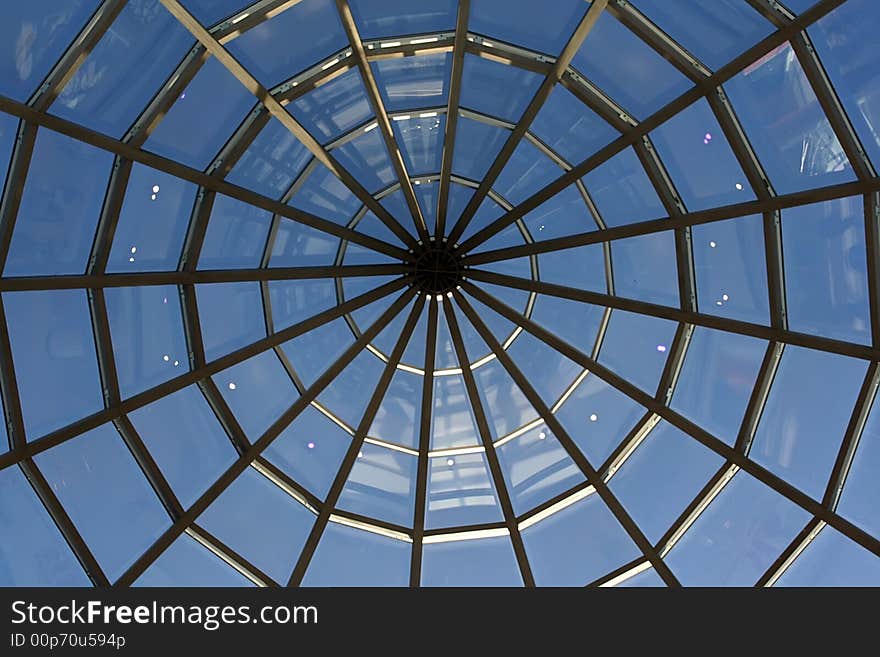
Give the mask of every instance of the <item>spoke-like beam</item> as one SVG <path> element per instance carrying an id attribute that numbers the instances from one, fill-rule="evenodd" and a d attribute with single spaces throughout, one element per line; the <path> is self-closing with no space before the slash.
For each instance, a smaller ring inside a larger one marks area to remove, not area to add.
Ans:
<path id="1" fill-rule="evenodd" d="M 562 78 L 572 60 L 607 6 L 609 0 L 592 0 L 589 8 L 547 74 L 544 80 L 488 170 L 449 235 L 449 241 L 455 244 L 462 235 L 483 201 L 531 125 L 540 110 L 544 105 L 556 85 Z"/>

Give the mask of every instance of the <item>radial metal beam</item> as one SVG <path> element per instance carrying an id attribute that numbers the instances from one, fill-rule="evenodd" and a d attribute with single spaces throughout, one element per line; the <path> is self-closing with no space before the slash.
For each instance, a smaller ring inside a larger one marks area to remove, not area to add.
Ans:
<path id="1" fill-rule="evenodd" d="M 474 193 L 449 235 L 449 241 L 454 244 L 460 239 L 478 209 L 548 98 L 565 73 L 570 63 L 593 28 L 608 4 L 608 0 L 592 0 L 588 9 L 546 76 L 503 146 L 484 176 L 478 188 Z"/>
<path id="2" fill-rule="evenodd" d="M 263 587 L 279 587 L 278 583 L 247 559 L 198 525 L 193 523 L 186 531 L 188 535 L 242 575 L 258 586 Z"/>
<path id="3" fill-rule="evenodd" d="M 22 120 L 19 124 L 2 199 L 0 203 L 0 271 L 4 270 L 12 238 L 15 223 L 21 202 L 27 175 L 34 151 L 38 128 L 35 124 Z"/>
<path id="4" fill-rule="evenodd" d="M 281 105 L 262 84 L 257 81 L 177 0 L 160 0 L 166 8 L 231 74 L 267 108 L 269 112 L 297 138 L 313 155 L 321 163 L 346 185 L 359 200 L 370 208 L 379 219 L 402 241 L 411 247 L 416 246 L 415 240 L 403 227 L 354 177 L 332 157 L 310 133 L 290 114 Z"/>
<path id="5" fill-rule="evenodd" d="M 103 204 L 94 241 L 91 250 L 87 270 L 87 276 L 99 276 L 104 274 L 110 254 L 132 168 L 132 162 L 117 155 L 114 162 Z"/>

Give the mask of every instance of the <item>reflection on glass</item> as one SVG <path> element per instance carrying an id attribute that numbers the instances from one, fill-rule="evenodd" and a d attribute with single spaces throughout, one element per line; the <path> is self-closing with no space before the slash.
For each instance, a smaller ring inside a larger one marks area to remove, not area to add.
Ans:
<path id="1" fill-rule="evenodd" d="M 417 448 L 421 410 L 422 376 L 398 369 L 394 374 L 368 433 L 370 436 L 411 448 Z"/>
<path id="2" fill-rule="evenodd" d="M 810 496 L 821 499 L 866 371 L 867 362 L 843 356 L 789 345 L 785 349 L 754 439 L 750 457 Z"/>
<path id="3" fill-rule="evenodd" d="M 248 587 L 254 584 L 188 535 L 184 533 L 173 542 L 145 571 L 132 585 L 138 587 Z"/>
<path id="4" fill-rule="evenodd" d="M 335 288 L 332 281 L 328 279 L 317 279 L 308 281 L 270 281 L 268 284 L 274 330 L 278 332 L 332 307 L 336 304 Z"/>
<path id="5" fill-rule="evenodd" d="M 613 310 L 599 356 L 599 361 L 631 383 L 652 394 L 655 392 L 661 374 L 674 336 L 676 326 L 674 322 L 654 317 L 641 315 L 620 310 Z"/>
<path id="6" fill-rule="evenodd" d="M 502 521 L 503 517 L 484 452 L 437 457 L 429 459 L 425 525 L 426 529 L 472 525 Z"/>
<path id="7" fill-rule="evenodd" d="M 522 579 L 510 539 L 506 536 L 425 544 L 423 550 L 420 585 L 424 587 L 522 587 Z"/>
<path id="8" fill-rule="evenodd" d="M 260 286 L 258 282 L 199 284 L 195 286 L 202 334 L 206 358 L 209 362 L 238 349 L 252 344 L 266 335 Z"/>
<path id="9" fill-rule="evenodd" d="M 494 188 L 506 200 L 513 205 L 519 204 L 552 182 L 562 174 L 563 170 L 554 162 L 529 141 L 521 141 L 514 151 L 495 183 Z"/>
<path id="10" fill-rule="evenodd" d="M 675 238 L 672 230 L 616 240 L 611 243 L 615 291 L 616 295 L 668 306 L 679 306 L 678 278 L 676 267 L 676 257 Z"/>
<path id="11" fill-rule="evenodd" d="M 111 582 L 116 581 L 125 571 L 170 525 L 171 521 L 131 454 L 112 425 L 105 424 L 36 456 L 35 461 Z"/>
<path id="12" fill-rule="evenodd" d="M 409 577 L 411 544 L 406 542 L 330 521 L 325 528 L 302 582 L 303 586 L 346 587 L 404 587 L 409 585 Z"/>
<path id="13" fill-rule="evenodd" d="M 473 55 L 465 54 L 461 85 L 461 107 L 504 120 L 515 122 L 519 120 L 543 80 L 542 76 L 536 73 Z"/>
<path id="14" fill-rule="evenodd" d="M 613 127 L 585 105 L 562 85 L 557 85 L 535 118 L 530 128 L 531 132 L 571 164 L 580 163 L 619 135 Z"/>
<path id="15" fill-rule="evenodd" d="M 259 268 L 272 218 L 269 212 L 218 193 L 214 201 L 210 218 L 198 262 L 198 269 L 206 269 Z"/>
<path id="16" fill-rule="evenodd" d="M 385 365 L 382 361 L 367 351 L 362 351 L 333 380 L 319 396 L 318 401 L 350 426 L 357 427 L 362 418 L 364 411 L 375 389 Z"/>
<path id="17" fill-rule="evenodd" d="M 247 148 L 226 177 L 229 182 L 242 186 L 274 199 L 282 198 L 311 158 L 311 154 L 301 142 L 282 124 L 274 116 L 269 121 Z"/>
<path id="18" fill-rule="evenodd" d="M 269 264 L 270 267 L 295 267 L 329 265 L 333 263 L 339 246 L 338 238 L 295 221 L 280 218 L 275 232 Z"/>
<path id="19" fill-rule="evenodd" d="M 392 125 L 395 138 L 403 156 L 407 172 L 411 176 L 430 174 L 440 172 L 445 126 L 445 115 L 420 116 L 408 119 L 394 120 Z M 434 114 L 432 111 L 424 114 Z"/>
<path id="20" fill-rule="evenodd" d="M 337 503 L 338 508 L 405 527 L 411 526 L 413 521 L 414 503 L 418 458 L 413 455 L 364 442 L 361 448 L 350 474 Z"/>
<path id="21" fill-rule="evenodd" d="M 814 587 L 851 587 L 880 586 L 880 559 L 830 526 L 826 526 L 786 571 L 775 586 Z"/>
<path id="22" fill-rule="evenodd" d="M 547 405 L 552 405 L 557 401 L 581 372 L 581 367 L 542 341 L 528 333 L 522 332 L 508 349 L 509 354 L 526 379 L 537 392 Z"/>
<path id="23" fill-rule="evenodd" d="M 347 224 L 361 206 L 361 202 L 333 173 L 322 164 L 318 164 L 315 169 L 309 172 L 303 183 L 289 201 L 289 205 L 299 209 L 340 224 Z"/>
<path id="24" fill-rule="evenodd" d="M 375 193 L 391 185 L 396 179 L 388 152 L 380 130 L 378 128 L 362 134 L 354 139 L 334 149 L 332 153 L 342 167 L 352 174 L 356 180 L 370 192 Z"/>
<path id="25" fill-rule="evenodd" d="M 384 0 L 380 4 L 369 0 L 350 0 L 349 4 L 362 39 L 371 39 L 392 36 L 426 33 L 450 30 L 455 27 L 457 3 L 453 0 L 423 0 L 416 4 L 405 0 Z"/>
<path id="26" fill-rule="evenodd" d="M 496 358 L 474 371 L 477 387 L 493 440 L 500 438 L 536 419 L 538 415 L 502 364 Z"/>
<path id="27" fill-rule="evenodd" d="M 667 213 L 638 158 L 633 148 L 627 148 L 588 173 L 582 179 L 606 226 L 611 227 L 665 217 Z"/>
<path id="28" fill-rule="evenodd" d="M 329 142 L 364 122 L 373 115 L 358 68 L 353 68 L 291 102 L 288 106 L 290 112 L 310 134 L 323 143 Z"/>
<path id="29" fill-rule="evenodd" d="M 451 74 L 452 53 L 438 53 L 419 56 L 384 59 L 370 63 L 376 80 L 384 107 L 388 112 L 435 107 L 445 107 L 448 102 L 448 84 Z M 409 7 L 414 6 L 408 2 Z"/>
<path id="30" fill-rule="evenodd" d="M 481 180 L 506 141 L 510 133 L 505 129 L 460 116 L 457 122 L 457 126 L 452 169 L 454 174 L 475 181 Z"/>
<path id="31" fill-rule="evenodd" d="M 547 8 L 528 0 L 474 0 L 471 5 L 468 27 L 472 31 L 555 56 L 560 53 L 566 42 L 571 36 L 587 8 L 577 0 L 558 0 L 553 5 L 553 11 L 547 11 Z"/>

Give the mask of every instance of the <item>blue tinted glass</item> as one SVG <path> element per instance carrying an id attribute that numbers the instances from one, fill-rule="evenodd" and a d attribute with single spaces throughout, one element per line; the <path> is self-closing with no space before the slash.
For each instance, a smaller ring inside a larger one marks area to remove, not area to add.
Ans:
<path id="1" fill-rule="evenodd" d="M 493 360 L 474 371 L 477 386 L 493 439 L 498 439 L 525 425 L 539 416 L 503 366 L 497 359 Z"/>
<path id="2" fill-rule="evenodd" d="M 583 181 L 599 212 L 606 226 L 611 227 L 655 219 L 667 216 L 665 209 L 633 149 L 628 147 L 583 177 Z"/>
<path id="3" fill-rule="evenodd" d="M 80 290 L 3 293 L 3 299 L 25 428 L 28 438 L 35 438 L 102 409 L 103 399 L 95 352 L 95 346 L 86 293 Z"/>
<path id="4" fill-rule="evenodd" d="M 79 274 L 84 272 L 94 237 L 113 159 L 110 154 L 46 129 L 39 129 L 14 228 L 4 272 L 6 276 L 29 275 Z"/>
<path id="5" fill-rule="evenodd" d="M 286 584 L 296 562 L 297 558 L 314 522 L 314 515 L 303 506 L 253 469 L 248 468 L 199 516 L 198 523 L 281 584 Z"/>
<path id="6" fill-rule="evenodd" d="M 875 503 L 880 497 L 880 479 L 876 475 L 880 466 L 880 406 L 875 399 L 858 444 L 839 504 L 837 512 L 875 536 L 880 536 L 880 507 Z"/>
<path id="7" fill-rule="evenodd" d="M 373 115 L 358 68 L 353 68 L 328 82 L 318 87 L 293 101 L 288 105 L 290 113 L 305 127 L 307 131 L 320 141 L 325 143 L 363 123 Z"/>
<path id="8" fill-rule="evenodd" d="M 599 361 L 615 372 L 644 390 L 653 394 L 656 388 L 675 334 L 676 324 L 671 321 L 614 309 L 606 332 L 600 353 Z"/>
<path id="9" fill-rule="evenodd" d="M 250 581 L 205 548 L 187 534 L 183 534 L 166 549 L 135 582 L 133 586 L 154 587 L 230 587 L 255 586 Z"/>
<path id="10" fill-rule="evenodd" d="M 519 120 L 543 80 L 542 75 L 466 53 L 462 72 L 460 106 L 493 117 L 514 122 Z"/>
<path id="11" fill-rule="evenodd" d="M 421 575 L 421 587 L 491 587 L 495 586 L 514 587 L 522 586 L 522 579 L 510 539 L 506 536 L 500 537 L 437 543 L 428 543 L 423 546 L 423 553 Z"/>
<path id="12" fill-rule="evenodd" d="M 601 244 L 592 244 L 586 246 L 544 253 L 539 256 L 539 269 L 540 279 L 547 282 L 603 293 L 607 290 L 607 284 L 605 269 L 605 254 Z"/>
<path id="13" fill-rule="evenodd" d="M 198 262 L 198 269 L 259 268 L 272 218 L 271 213 L 251 205 L 217 193 L 214 201 L 207 229 Z"/>
<path id="14" fill-rule="evenodd" d="M 693 211 L 754 200 L 755 196 L 748 183 L 707 101 L 702 99 L 682 111 L 653 131 L 650 136 L 681 198 L 689 210 Z"/>
<path id="15" fill-rule="evenodd" d="M 453 0 L 424 0 L 416 4 L 405 0 L 384 0 L 380 4 L 369 0 L 351 0 L 349 4 L 362 39 L 371 39 L 392 36 L 436 32 L 454 29 L 456 23 L 457 3 Z"/>
<path id="16" fill-rule="evenodd" d="M 0 29 L 0 42 L 7 44 L 6 52 L 0 59 L 0 93 L 23 102 L 35 91 L 52 67 L 79 32 L 99 4 L 99 0 L 32 0 L 24 3 L 6 3 L 4 10 L 4 20 Z"/>
<path id="17" fill-rule="evenodd" d="M 874 52 L 871 47 L 873 36 L 880 28 L 880 7 L 870 0 L 849 0 L 826 16 L 808 30 L 813 44 L 868 154 L 876 166 L 880 166 L 880 108 L 877 103 L 880 84 Z"/>
<path id="18" fill-rule="evenodd" d="M 801 13 L 808 9 L 816 4 L 817 0 L 785 0 L 785 5 L 796 12 Z"/>
<path id="19" fill-rule="evenodd" d="M 773 25 L 741 0 L 714 0 L 710 4 L 698 0 L 635 0 L 634 4 L 650 19 L 712 69 L 718 69 L 773 31 Z"/>
<path id="20" fill-rule="evenodd" d="M 433 233 L 436 226 L 437 197 L 439 193 L 439 182 L 415 183 L 414 190 L 415 194 L 429 233 Z M 436 162 L 438 169 L 440 165 L 440 160 L 439 156 L 442 151 L 438 151 L 438 157 Z"/>
<path id="21" fill-rule="evenodd" d="M 664 559 L 684 586 L 753 586 L 802 528 L 809 518 L 809 514 L 744 472 L 740 472 L 723 489 Z"/>
<path id="22" fill-rule="evenodd" d="M 570 163 L 575 164 L 581 162 L 618 136 L 617 131 L 609 124 L 591 110 L 563 86 L 558 85 L 554 89 L 532 123 L 531 132 Z"/>
<path id="23" fill-rule="evenodd" d="M 114 427 L 106 424 L 36 456 L 35 461 L 111 582 L 115 581 L 159 536 L 171 523 L 160 502 Z"/>
<path id="24" fill-rule="evenodd" d="M 553 405 L 571 384 L 580 373 L 582 368 L 542 341 L 528 333 L 522 332 L 508 349 L 509 354 L 531 385 L 548 405 Z"/>
<path id="25" fill-rule="evenodd" d="M 178 288 L 172 286 L 142 286 L 138 287 L 109 288 L 105 290 L 105 299 L 110 327 L 114 357 L 121 396 L 127 398 L 186 372 L 189 368 L 188 352 L 184 336 Z"/>
<path id="26" fill-rule="evenodd" d="M 129 418 L 185 509 L 188 508 L 236 459 L 237 454 L 223 428 L 202 394 L 196 386 L 190 386 L 128 414 Z"/>
<path id="27" fill-rule="evenodd" d="M 734 445 L 765 351 L 766 343 L 756 338 L 699 327 L 694 330 L 676 387 L 671 406 L 678 411 L 730 445 Z"/>
<path id="28" fill-rule="evenodd" d="M 769 305 L 764 244 L 763 219 L 759 214 L 745 217 L 692 226 L 692 245 L 699 312 L 764 324 L 769 324 Z"/>
<path id="29" fill-rule="evenodd" d="M 367 351 L 363 351 L 344 369 L 320 395 L 319 400 L 322 404 L 350 426 L 357 426 L 361 419 L 367 404 L 373 393 L 384 366 L 383 362 Z"/>
<path id="30" fill-rule="evenodd" d="M 205 169 L 218 153 L 233 131 L 250 111 L 254 103 L 254 96 L 217 60 L 211 56 L 206 62 L 178 98 L 144 144 L 144 148 L 198 169 Z"/>
<path id="31" fill-rule="evenodd" d="M 667 586 L 652 567 L 616 585 L 619 588 L 631 588 L 654 587 L 663 587 Z"/>
<path id="32" fill-rule="evenodd" d="M 532 236 L 537 241 L 545 240 L 596 230 L 596 225 L 577 186 L 572 184 L 524 216 L 523 220 Z"/>
<path id="33" fill-rule="evenodd" d="M 468 239 L 477 232 L 502 216 L 506 211 L 488 196 L 481 203 L 462 235 L 462 240 Z M 461 215 L 465 205 L 473 195 L 472 189 L 465 187 L 452 185 L 463 190 L 467 190 L 467 194 L 461 192 L 455 195 L 461 204 L 460 208 L 453 208 L 451 204 L 454 195 L 450 193 L 450 204 L 448 208 L 447 225 L 453 225 Z M 522 242 L 522 238 L 515 226 L 510 226 L 487 242 L 491 242 L 503 236 L 512 236 L 509 240 L 509 244 L 517 244 Z M 485 243 L 475 247 L 474 251 L 488 250 Z"/>
<path id="34" fill-rule="evenodd" d="M 689 89 L 692 83 L 646 43 L 625 27 L 607 12 L 603 12 L 572 61 L 572 66 L 582 73 L 627 110 L 639 118 L 645 118 Z M 615 53 L 614 57 L 607 56 L 611 52 Z"/>
<path id="35" fill-rule="evenodd" d="M 559 54 L 574 31 L 587 8 L 581 0 L 558 0 L 554 3 L 551 11 L 537 3 L 526 0 L 474 0 L 471 5 L 468 28 L 483 35 L 499 38 L 510 43 L 554 55 Z"/>
<path id="36" fill-rule="evenodd" d="M 495 489 L 484 452 L 431 458 L 429 463 L 425 520 L 426 529 L 463 526 L 502 521 L 503 517 L 501 508 L 497 500 Z"/>
<path id="37" fill-rule="evenodd" d="M 668 306 L 679 306 L 678 279 L 676 265 L 676 251 L 674 234 L 670 231 L 665 231 L 613 241 L 611 245 L 614 280 L 614 290 L 616 295 Z"/>
<path id="38" fill-rule="evenodd" d="M 62 90 L 58 99 L 52 106 L 52 112 L 62 117 L 113 136 L 122 136 L 148 104 L 194 43 L 193 37 L 162 5 L 159 0 L 145 0 L 138 3 L 127 3 L 109 29 Z"/>
<path id="39" fill-rule="evenodd" d="M 500 464 L 515 513 L 520 515 L 583 482 L 584 476 L 555 437 L 545 425 L 541 425 L 496 448 Z"/>
<path id="40" fill-rule="evenodd" d="M 302 582 L 303 586 L 353 586 L 376 587 L 383 586 L 404 587 L 409 585 L 411 543 L 331 522 L 325 528 Z"/>
<path id="41" fill-rule="evenodd" d="M 273 116 L 249 146 L 227 176 L 229 182 L 248 188 L 273 199 L 280 199 L 303 170 L 312 155 L 301 142 L 283 125 Z"/>
<path id="42" fill-rule="evenodd" d="M 89 586 L 89 581 L 64 539 L 18 467 L 7 467 L 0 471 L 0 524 L 4 529 L 3 539 L 0 543 L 0 586 Z"/>
<path id="43" fill-rule="evenodd" d="M 322 500 L 326 497 L 350 444 L 350 436 L 334 422 L 310 405 L 297 416 L 289 426 L 274 439 L 264 453 L 267 458 L 296 481 Z"/>
<path id="44" fill-rule="evenodd" d="M 440 171 L 445 125 L 445 116 L 439 115 L 432 117 L 414 117 L 408 120 L 397 120 L 393 121 L 394 134 L 404 159 L 408 174 L 412 176 L 436 173 Z"/>
<path id="45" fill-rule="evenodd" d="M 281 82 L 290 78 L 337 51 L 349 45 L 340 21 L 335 4 L 332 0 L 304 0 L 293 5 L 270 20 L 266 20 L 229 43 L 226 48 L 265 86 L 270 88 Z"/>
<path id="46" fill-rule="evenodd" d="M 825 527 L 786 571 L 777 583 L 777 586 L 817 587 L 847 587 L 880 586 L 880 560 L 873 554 L 831 527 Z"/>
<path id="47" fill-rule="evenodd" d="M 269 281 L 269 296 L 272 308 L 272 318 L 275 331 L 281 331 L 316 314 L 336 305 L 335 288 L 331 280 L 322 279 L 303 281 Z"/>
<path id="48" fill-rule="evenodd" d="M 384 59 L 370 63 L 385 108 L 388 112 L 446 106 L 448 101 L 448 82 L 450 78 L 452 57 L 451 53 L 439 53 L 420 56 Z"/>
<path id="49" fill-rule="evenodd" d="M 457 221 L 473 194 L 473 189 L 456 183 L 451 183 L 449 187 L 449 192 L 447 210 L 447 225 L 452 225 Z M 498 217 L 503 213 L 500 207 L 495 204 L 487 197 L 479 208 L 482 209 L 488 202 L 498 208 Z M 473 220 L 476 221 L 476 214 Z"/>
<path id="50" fill-rule="evenodd" d="M 782 224 L 787 312 L 790 329 L 837 339 L 866 344 L 871 342 L 864 212 L 862 197 L 851 197 L 833 201 L 787 209 L 782 212 Z"/>
<path id="51" fill-rule="evenodd" d="M 586 354 L 591 354 L 604 314 L 604 309 L 593 305 L 546 295 L 538 295 L 533 310 L 531 319 Z M 487 285 L 487 290 L 494 294 L 494 286 Z"/>
<path id="52" fill-rule="evenodd" d="M 660 422 L 625 462 L 610 481 L 609 486 L 653 545 L 658 541 L 724 462 L 722 458 L 704 447 L 694 439 L 668 423 Z"/>
<path id="53" fill-rule="evenodd" d="M 769 178 L 778 193 L 789 193 L 853 180 L 852 169 L 790 45 L 787 42 L 727 82 L 726 88 L 745 131 Z M 788 108 L 786 112 L 779 112 L 780 107 Z"/>
<path id="54" fill-rule="evenodd" d="M 587 497 L 524 530 L 522 536 L 536 582 L 540 586 L 583 586 L 639 555 L 638 549 L 596 493 Z"/>
<path id="55" fill-rule="evenodd" d="M 216 375 L 214 379 L 224 398 L 249 438 L 255 442 L 273 422 L 296 401 L 298 395 L 292 382 L 274 352 L 269 350 L 242 362 Z"/>
<path id="56" fill-rule="evenodd" d="M 431 417 L 431 449 L 437 450 L 453 447 L 479 445 L 481 442 L 462 376 L 458 375 L 434 376 L 433 411 Z M 457 362 L 442 361 L 438 356 L 437 366 L 457 366 Z M 440 319 L 444 318 L 441 312 Z"/>
<path id="57" fill-rule="evenodd" d="M 514 151 L 495 183 L 494 189 L 513 205 L 517 205 L 559 177 L 563 172 L 555 162 L 541 152 L 538 148 L 528 141 L 521 141 Z"/>
<path id="58" fill-rule="evenodd" d="M 18 120 L 13 116 L 0 112 L 0 179 L 5 181 L 8 167 L 11 155 L 16 138 L 16 134 L 18 125 Z"/>
<path id="59" fill-rule="evenodd" d="M 361 447 L 348 479 L 337 503 L 338 508 L 406 527 L 412 526 L 418 462 L 418 457 L 403 452 L 365 443 Z"/>
<path id="60" fill-rule="evenodd" d="M 453 172 L 457 175 L 476 181 L 481 180 L 509 136 L 509 131 L 503 128 L 496 127 L 471 119 L 460 117 L 457 124 L 453 161 Z"/>
<path id="61" fill-rule="evenodd" d="M 333 236 L 292 220 L 281 218 L 276 231 L 271 255 L 269 262 L 269 267 L 292 267 L 328 265 L 333 263 L 339 246 L 339 239 Z"/>
<path id="62" fill-rule="evenodd" d="M 379 407 L 375 418 L 369 430 L 368 435 L 411 448 L 417 448 L 419 431 L 423 377 L 406 371 L 399 370 L 394 373 L 388 389 Z"/>
<path id="63" fill-rule="evenodd" d="M 303 384 L 308 387 L 328 368 L 330 364 L 337 360 L 352 343 L 354 339 L 350 329 L 343 319 L 338 319 L 314 329 L 282 345 L 282 349 L 290 361 Z"/>
<path id="64" fill-rule="evenodd" d="M 392 184 L 396 178 L 386 146 L 379 129 L 374 129 L 333 150 L 333 155 L 342 167 L 346 169 L 369 191 L 374 193 Z"/>
<path id="65" fill-rule="evenodd" d="M 789 345 L 785 349 L 754 439 L 750 457 L 814 498 L 821 499 L 866 370 L 866 362 L 834 354 Z"/>
<path id="66" fill-rule="evenodd" d="M 181 0 L 181 4 L 185 6 L 204 26 L 209 27 L 229 17 L 250 4 L 247 0 Z"/>
<path id="67" fill-rule="evenodd" d="M 322 165 L 318 165 L 314 170 L 309 173 L 303 184 L 292 197 L 289 204 L 296 208 L 340 224 L 347 224 L 361 206 L 361 202 L 357 198 L 329 169 Z M 387 152 L 383 152 L 387 161 Z"/>
<path id="68" fill-rule="evenodd" d="M 260 286 L 258 282 L 245 282 L 241 283 L 196 284 L 196 292 L 200 322 L 206 358 L 209 362 L 238 349 L 253 343 L 266 335 Z"/>

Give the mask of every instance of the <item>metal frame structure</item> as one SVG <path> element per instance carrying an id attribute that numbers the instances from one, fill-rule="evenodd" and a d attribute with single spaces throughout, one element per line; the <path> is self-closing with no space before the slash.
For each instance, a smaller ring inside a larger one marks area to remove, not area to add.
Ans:
<path id="1" fill-rule="evenodd" d="M 0 385 L 10 448 L 0 450 L 0 469 L 19 467 L 95 586 L 132 585 L 176 538 L 185 533 L 257 586 L 301 585 L 328 523 L 345 524 L 412 544 L 409 585 L 421 583 L 423 545 L 427 542 L 504 535 L 510 539 L 524 586 L 537 585 L 522 531 L 595 492 L 642 554 L 586 585 L 613 586 L 652 568 L 668 587 L 681 584 L 663 558 L 741 469 L 809 513 L 810 520 L 755 584 L 773 586 L 827 525 L 880 558 L 880 540 L 838 513 L 837 507 L 880 382 L 880 180 L 805 30 L 846 0 L 820 0 L 798 16 L 775 1 L 748 0 L 749 5 L 775 27 L 773 33 L 713 72 L 626 0 L 592 0 L 561 51 L 553 57 L 469 31 L 471 1 L 459 1 L 454 32 L 364 41 L 347 0 L 334 0 L 348 46 L 270 90 L 265 87 L 225 47 L 229 42 L 284 11 L 294 10 L 299 0 L 259 0 L 214 26 L 201 25 L 178 0 L 159 0 L 197 41 L 121 140 L 52 115 L 51 105 L 125 7 L 125 0 L 104 0 L 31 98 L 23 103 L 0 95 L 0 110 L 20 120 L 0 209 L 0 264 L 6 262 L 39 130 L 50 129 L 115 155 L 86 270 L 79 275 L 0 277 L 0 292 L 86 289 L 103 394 L 104 409 L 43 436 L 26 436 L 4 303 L 0 297 Z M 34 459 L 38 455 L 111 421 L 171 520 L 171 526 L 116 580 L 111 582 Z M 869 365 L 822 499 L 817 501 L 750 458 L 750 449 L 787 344 L 866 360 Z M 785 209 L 852 196 L 863 197 L 872 343 L 859 344 L 791 330 L 787 320 L 780 215 Z M 723 83 L 788 41 L 855 174 L 856 181 L 794 193 L 777 194 L 722 88 Z M 412 525 L 405 527 L 339 509 L 337 503 L 365 442 L 404 450 L 369 431 L 398 369 L 421 376 L 417 448 L 408 451 L 417 461 Z M 484 454 L 503 519 L 501 523 L 426 529 L 430 459 L 456 451 L 431 448 L 435 379 L 460 375 L 478 434 L 470 451 Z M 659 541 L 651 543 L 607 484 L 662 419 L 721 457 L 724 462 Z M 191 506 L 184 507 L 127 415 L 190 384 L 197 386 L 234 446 L 237 459 Z M 198 517 L 249 467 L 317 516 L 287 581 L 278 581 L 197 523 Z M 735 443 L 732 447 L 670 407 L 693 333 L 700 326 L 763 339 L 768 344 Z M 107 288 L 174 285 L 179 291 L 190 370 L 129 398 L 121 395 L 105 296 Z M 767 325 L 724 318 L 698 310 L 691 231 L 695 226 L 747 215 L 762 215 L 770 317 Z M 176 271 L 108 274 L 107 264 L 134 163 L 143 164 L 199 186 L 183 249 Z M 708 101 L 756 200 L 689 212 L 648 133 L 702 97 Z M 257 99 L 254 107 L 204 172 L 144 150 L 143 144 L 208 58 L 213 56 Z M 602 13 L 612 16 L 669 62 L 693 84 L 692 88 L 640 122 L 570 64 Z M 386 57 L 412 57 L 439 52 L 452 53 L 447 105 L 422 110 L 447 116 L 440 171 L 411 178 L 391 127 L 395 116 L 385 109 L 371 63 Z M 496 450 L 502 444 L 541 424 L 551 431 L 584 478 L 584 482 L 517 516 Z M 352 440 L 326 497 L 321 500 L 262 455 L 299 413 L 314 407 L 348 432 Z M 644 414 L 604 463 L 591 463 L 556 417 L 556 410 L 587 376 L 597 377 L 642 407 Z M 248 438 L 211 376 L 268 350 L 277 354 L 299 395 L 263 434 Z M 598 361 L 609 318 L 617 309 L 678 323 L 655 394 L 647 393 Z M 267 337 L 211 361 L 206 356 L 195 285 L 260 282 Z M 672 230 L 680 306 L 670 307 L 615 295 L 611 241 Z M 271 212 L 273 219 L 259 268 L 211 270 L 197 266 L 217 193 Z M 580 178 L 631 146 L 668 216 L 609 228 Z M 516 125 L 460 105 L 465 52 L 540 73 L 545 78 Z M 273 117 L 308 149 L 312 159 L 282 198 L 270 198 L 224 179 Z M 529 130 L 556 85 L 563 85 L 621 135 L 581 162 L 569 162 Z M 360 72 L 374 116 L 329 144 L 321 144 L 284 107 L 352 68 Z M 494 440 L 474 372 L 496 358 L 534 409 L 539 419 Z M 357 426 L 352 428 L 316 399 L 364 349 L 383 361 L 382 373 Z M 559 401 L 544 400 L 507 351 L 523 331 L 582 368 Z M 603 307 L 605 311 L 593 350 L 586 354 L 531 318 L 539 294 Z M 341 318 L 352 328 L 352 344 L 309 386 L 305 386 L 280 345 Z M 275 330 L 268 282 L 334 279 L 338 304 L 286 328 Z M 603 293 L 542 281 L 538 255 L 602 243 L 608 289 Z M 374 126 L 379 129 L 396 177 L 393 185 L 373 195 L 334 158 L 333 150 Z M 507 130 L 507 139 L 481 181 L 467 180 L 452 172 L 458 117 L 464 116 Z M 515 206 L 492 187 L 522 140 L 533 143 L 561 169 L 559 177 Z M 324 165 L 363 205 L 346 226 L 298 209 L 287 203 L 316 167 Z M 334 265 L 272 268 L 270 262 L 279 225 L 293 221 L 340 240 Z M 597 229 L 536 242 L 524 221 L 525 215 L 574 184 Z M 437 244 L 460 264 L 453 287 L 421 290 L 415 283 L 415 261 L 428 244 Z M 430 234 L 414 186 L 438 182 L 435 232 Z M 448 371 L 436 368 L 439 323 L 447 325 L 459 367 Z M 513 324 L 516 329 L 502 342 L 486 324 L 470 300 L 476 300 Z M 486 197 L 503 207 L 504 215 L 466 237 L 468 225 Z M 480 282 L 528 292 L 525 308 L 515 310 L 479 286 Z M 424 361 L 412 365 L 403 360 L 423 313 L 427 319 Z M 400 242 L 394 245 L 357 230 L 366 213 L 371 211 Z M 348 245 L 356 245 L 395 260 L 388 264 L 345 264 Z M 342 280 L 378 276 L 394 279 L 347 300 Z M 476 190 L 457 221 L 447 213 L 453 183 Z M 407 319 L 389 355 L 372 344 L 399 314 Z M 529 279 L 491 271 L 480 266 L 528 257 Z M 511 225 L 518 227 L 522 245 L 474 252 Z M 410 217 L 393 217 L 380 200 L 396 190 L 402 191 Z M 486 357 L 469 353 L 461 330 L 466 321 L 489 348 Z M 391 300 L 375 321 L 362 328 L 352 313 L 376 302 Z"/>

